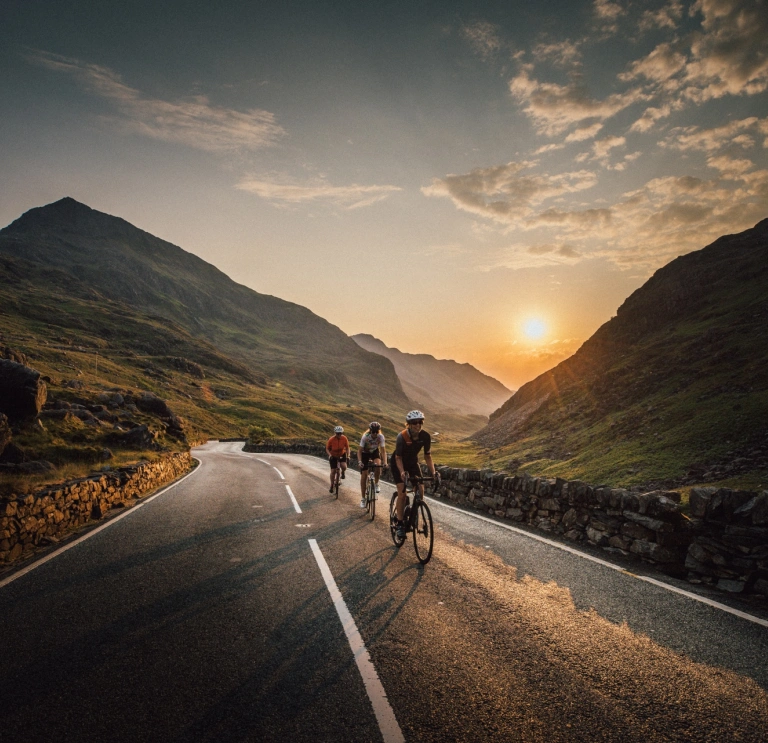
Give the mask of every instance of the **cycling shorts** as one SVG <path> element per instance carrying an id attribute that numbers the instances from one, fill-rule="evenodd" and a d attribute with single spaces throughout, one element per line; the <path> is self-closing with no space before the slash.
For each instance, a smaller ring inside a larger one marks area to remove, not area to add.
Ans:
<path id="1" fill-rule="evenodd" d="M 410 465 L 406 462 L 403 462 L 403 468 L 408 475 L 410 479 L 421 477 L 422 473 L 419 464 L 417 463 Z M 390 463 L 394 482 L 396 485 L 403 482 L 394 456 L 392 456 Z"/>
<path id="2" fill-rule="evenodd" d="M 362 469 L 365 470 L 369 462 L 374 463 L 374 460 L 380 459 L 380 455 L 378 451 L 372 452 L 363 451 L 361 457 L 362 455 Z"/>
<path id="3" fill-rule="evenodd" d="M 330 469 L 333 470 L 337 468 L 340 463 L 347 463 L 347 456 L 348 455 L 344 454 L 339 457 L 331 456 L 329 462 L 330 460 Z"/>

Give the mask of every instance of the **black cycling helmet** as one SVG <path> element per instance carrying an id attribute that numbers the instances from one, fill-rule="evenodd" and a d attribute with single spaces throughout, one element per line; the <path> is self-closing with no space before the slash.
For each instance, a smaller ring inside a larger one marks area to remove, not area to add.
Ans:
<path id="1" fill-rule="evenodd" d="M 381 425 L 378 421 L 374 421 L 370 423 L 369 427 L 372 433 L 378 433 L 381 429 Z"/>

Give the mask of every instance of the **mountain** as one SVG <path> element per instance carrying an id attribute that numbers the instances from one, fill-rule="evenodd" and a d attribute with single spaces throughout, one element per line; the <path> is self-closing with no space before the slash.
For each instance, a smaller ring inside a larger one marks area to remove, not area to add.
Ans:
<path id="1" fill-rule="evenodd" d="M 743 233 L 725 236 L 701 250 L 677 258 L 657 272 L 622 304 L 615 317 L 603 325 L 573 356 L 523 386 L 491 416 L 489 424 L 471 437 L 487 450 L 490 460 L 507 468 L 615 484 L 724 482 L 734 478 L 757 486 L 768 487 L 768 223 L 766 219 Z"/>
<path id="2" fill-rule="evenodd" d="M 430 355 L 404 353 L 395 348 L 389 348 L 383 342 L 368 334 L 357 334 L 351 338 L 363 348 L 385 357 L 391 361 L 408 397 L 418 406 L 434 412 L 487 416 L 499 407 L 510 395 L 510 390 L 493 378 L 484 374 L 466 362 L 461 364 L 451 360 L 439 360 Z"/>
<path id="3" fill-rule="evenodd" d="M 46 296 L 76 299 L 104 308 L 111 302 L 130 309 L 129 313 L 159 319 L 162 327 L 175 327 L 191 342 L 185 352 L 204 355 L 191 361 L 210 364 L 212 354 L 232 370 L 237 368 L 252 379 L 280 381 L 324 401 L 350 404 L 363 402 L 395 409 L 409 404 L 391 363 L 378 355 L 367 352 L 337 328 L 302 306 L 254 291 L 235 282 L 207 262 L 116 217 L 101 213 L 69 198 L 27 212 L 0 232 L 0 265 L 16 291 L 27 288 Z M 155 337 L 149 332 L 134 350 L 151 355 L 170 353 L 162 332 Z M 27 312 L 36 313 L 34 303 L 27 303 Z M 105 328 L 110 334 L 120 333 L 118 328 Z"/>

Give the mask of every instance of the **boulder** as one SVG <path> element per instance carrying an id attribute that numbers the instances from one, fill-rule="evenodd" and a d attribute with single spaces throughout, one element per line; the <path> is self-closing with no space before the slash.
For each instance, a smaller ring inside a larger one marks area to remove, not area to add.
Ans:
<path id="1" fill-rule="evenodd" d="M 39 372 L 22 364 L 5 359 L 0 359 L 0 412 L 4 413 L 12 423 L 36 417 L 42 409 L 47 397 L 47 387 Z"/>

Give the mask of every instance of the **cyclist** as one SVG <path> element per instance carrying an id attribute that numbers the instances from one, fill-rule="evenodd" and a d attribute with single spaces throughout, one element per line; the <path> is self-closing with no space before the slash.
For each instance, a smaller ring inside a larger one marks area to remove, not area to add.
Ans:
<path id="1" fill-rule="evenodd" d="M 329 438 L 326 444 L 326 452 L 329 456 L 331 472 L 330 475 L 330 487 L 329 492 L 333 492 L 335 483 L 340 471 L 341 480 L 345 478 L 345 473 L 348 458 L 351 454 L 348 438 L 343 433 L 343 427 L 339 425 L 334 428 L 334 435 Z"/>
<path id="2" fill-rule="evenodd" d="M 437 477 L 431 454 L 431 438 L 429 433 L 423 430 L 424 414 L 418 410 L 413 410 L 406 414 L 406 428 L 397 435 L 394 455 L 390 460 L 393 477 L 397 489 L 396 513 L 398 522 L 396 534 L 399 539 L 405 539 L 404 508 L 406 499 L 404 478 L 406 474 L 412 479 L 422 475 L 418 461 L 418 454 L 423 449 L 425 462 L 432 477 Z M 423 497 L 424 486 L 422 482 L 419 486 L 420 493 Z"/>
<path id="3" fill-rule="evenodd" d="M 369 430 L 362 436 L 358 450 L 357 456 L 361 474 L 360 484 L 362 497 L 360 507 L 364 509 L 367 505 L 365 497 L 369 463 L 380 465 L 387 465 L 385 445 L 385 438 L 381 431 L 381 426 L 378 422 L 374 421 L 369 424 Z M 376 493 L 380 492 L 379 484 L 380 468 L 375 468 Z"/>

